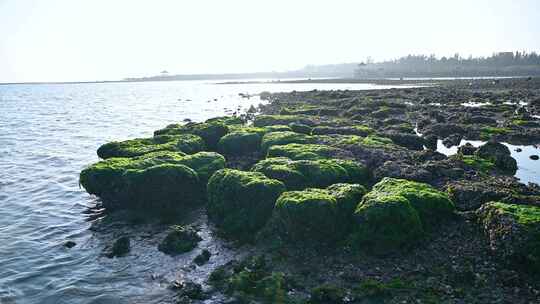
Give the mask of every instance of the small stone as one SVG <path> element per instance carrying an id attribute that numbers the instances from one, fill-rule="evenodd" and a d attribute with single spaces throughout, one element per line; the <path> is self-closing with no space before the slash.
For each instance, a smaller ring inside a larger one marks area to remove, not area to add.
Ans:
<path id="1" fill-rule="evenodd" d="M 539 158 L 539 156 L 537 155 L 530 155 L 529 158 L 533 160 L 538 160 Z"/>
<path id="2" fill-rule="evenodd" d="M 522 149 L 520 148 L 516 148 L 515 151 L 519 153 L 520 152 L 522 152 Z"/>
<path id="3" fill-rule="evenodd" d="M 63 247 L 69 248 L 69 249 L 75 246 L 76 246 L 76 242 L 72 241 L 66 241 L 63 245 L 65 246 Z"/>

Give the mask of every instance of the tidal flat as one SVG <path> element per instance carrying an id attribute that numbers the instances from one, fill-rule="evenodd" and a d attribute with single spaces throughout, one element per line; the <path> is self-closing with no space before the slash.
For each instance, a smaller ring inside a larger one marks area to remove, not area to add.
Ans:
<path id="1" fill-rule="evenodd" d="M 81 185 L 90 193 L 98 196 L 109 225 L 116 217 L 137 227 L 156 220 L 171 227 L 151 237 L 156 245 L 154 249 L 171 256 L 188 257 L 181 269 L 170 269 L 174 275 L 163 278 L 163 284 L 169 285 L 171 300 L 180 303 L 432 303 L 537 303 L 540 299 L 540 191 L 536 147 L 540 142 L 540 78 L 514 78 L 446 81 L 425 87 L 356 91 L 349 90 L 261 93 L 259 98 L 268 101 L 239 115 L 212 118 L 203 122 L 176 123 L 155 131 L 153 137 L 107 143 L 98 150 L 103 160 L 84 169 L 81 174 Z M 111 241 L 106 254 L 120 260 L 124 255 L 137 254 L 138 247 L 125 242 L 132 232 L 127 225 L 121 238 Z M 531 162 L 524 162 L 516 153 L 526 153 Z"/>

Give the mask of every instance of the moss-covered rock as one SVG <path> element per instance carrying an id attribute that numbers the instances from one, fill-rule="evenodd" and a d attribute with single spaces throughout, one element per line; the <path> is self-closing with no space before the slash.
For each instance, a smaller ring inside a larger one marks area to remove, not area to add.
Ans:
<path id="1" fill-rule="evenodd" d="M 540 271 L 540 207 L 536 206 L 526 205 L 509 204 L 498 202 L 491 202 L 483 205 L 477 212 L 479 220 L 489 240 L 490 246 L 493 251 L 502 258 L 532 269 L 536 271 Z"/>
<path id="2" fill-rule="evenodd" d="M 427 184 L 403 179 L 389 178 L 385 178 L 373 187 L 372 192 L 380 194 L 385 194 L 400 195 L 406 198 L 417 212 L 426 230 L 429 226 L 439 222 L 439 221 L 452 215 L 455 209 L 453 202 L 449 198 L 447 193 L 439 191 Z"/>
<path id="3" fill-rule="evenodd" d="M 97 153 L 100 158 L 105 159 L 116 157 L 134 157 L 153 152 L 162 151 L 173 151 L 182 152 L 190 154 L 205 150 L 205 144 L 200 136 L 189 134 L 172 136 L 168 135 L 157 136 L 150 138 L 141 138 L 117 142 L 117 141 L 108 143 L 103 145 L 98 148 Z"/>
<path id="4" fill-rule="evenodd" d="M 155 136 L 162 135 L 168 135 L 191 134 L 198 135 L 203 139 L 205 143 L 207 148 L 213 151 L 217 149 L 217 146 L 219 139 L 229 132 L 229 127 L 221 122 L 217 121 L 218 122 L 202 123 L 190 123 L 183 125 L 176 124 L 170 125 L 163 129 L 157 130 L 154 133 Z"/>
<path id="5" fill-rule="evenodd" d="M 306 125 L 311 126 L 315 125 L 315 121 L 311 118 L 301 115 L 260 115 L 255 117 L 253 124 L 256 127 L 261 127 L 275 125 L 288 125 L 292 123 L 298 123 Z"/>
<path id="6" fill-rule="evenodd" d="M 496 167 L 502 170 L 510 173 L 515 174 L 517 167 L 517 161 L 511 157 L 511 153 L 508 147 L 500 143 L 496 142 L 488 142 L 476 149 L 475 155 L 479 157 L 490 161 L 494 163 Z"/>
<path id="7" fill-rule="evenodd" d="M 467 155 L 459 154 L 459 153 L 450 157 L 454 159 L 460 160 L 466 165 L 478 171 L 486 173 L 496 168 L 494 161 L 487 159 L 485 159 L 476 155 Z"/>
<path id="8" fill-rule="evenodd" d="M 308 134 L 308 135 L 311 134 L 312 130 L 312 127 L 309 126 L 304 124 L 298 123 L 292 123 L 288 125 L 292 131 L 297 133 Z"/>
<path id="9" fill-rule="evenodd" d="M 224 168 L 225 162 L 223 156 L 213 152 L 201 152 L 191 155 L 175 152 L 162 151 L 145 154 L 141 156 L 130 158 L 112 158 L 101 161 L 86 168 L 80 173 L 80 183 L 89 193 L 101 197 L 104 203 L 109 206 L 129 208 L 142 207 L 148 207 L 161 209 L 173 207 L 174 208 L 199 203 L 203 196 L 201 192 L 204 188 L 207 178 L 217 170 Z"/>
<path id="10" fill-rule="evenodd" d="M 326 283 L 318 286 L 312 289 L 310 295 L 310 299 L 309 304 L 324 304 L 331 303 L 335 304 L 344 303 L 346 294 L 345 290 L 335 285 Z"/>
<path id="11" fill-rule="evenodd" d="M 181 210 L 185 206 L 197 204 L 201 204 L 204 195 L 200 188 L 200 182 L 197 174 L 193 169 L 181 164 L 172 164 L 166 163 L 142 169 L 127 169 L 122 176 L 125 184 L 125 198 L 123 201 L 129 204 L 131 208 L 139 208 L 151 211 Z"/>
<path id="12" fill-rule="evenodd" d="M 375 131 L 371 128 L 366 126 L 360 125 L 355 126 L 347 127 L 340 127 L 318 126 L 313 128 L 312 135 L 323 135 L 332 134 L 351 135 L 366 136 L 373 133 Z"/>
<path id="13" fill-rule="evenodd" d="M 344 238 L 351 228 L 351 222 L 353 213 L 356 206 L 366 192 L 366 190 L 363 186 L 356 184 L 336 184 L 324 189 L 309 188 L 302 191 L 293 191 L 285 192 L 277 199 L 274 215 L 275 219 L 274 223 L 278 223 L 282 230 L 290 239 L 299 241 L 308 240 L 314 240 L 326 243 L 332 243 Z"/>
<path id="14" fill-rule="evenodd" d="M 356 209 L 355 214 L 356 226 L 351 239 L 354 246 L 358 246 L 364 250 L 376 253 L 390 251 L 416 242 L 422 236 L 423 231 L 421 222 L 417 212 L 406 198 L 400 195 L 383 194 L 369 192 L 363 199 Z"/>
<path id="15" fill-rule="evenodd" d="M 252 132 L 245 132 L 239 131 L 237 132 L 233 132 L 226 135 L 221 138 L 218 144 L 218 151 L 226 155 L 241 155 L 253 152 L 258 151 L 260 147 L 262 136 L 260 133 Z"/>
<path id="16" fill-rule="evenodd" d="M 425 229 L 429 229 L 432 225 L 449 216 L 453 213 L 455 206 L 449 199 L 447 194 L 437 190 L 427 184 L 401 179 L 385 178 L 373 187 L 372 191 L 365 195 L 355 211 L 356 231 L 353 237 L 354 241 L 360 243 L 366 248 L 381 251 L 391 250 L 416 241 L 423 233 Z"/>
<path id="17" fill-rule="evenodd" d="M 207 208 L 210 219 L 215 222 L 220 229 L 227 234 L 242 239 L 249 239 L 254 236 L 254 232 L 262 227 L 271 215 L 277 197 L 285 190 L 285 186 L 280 181 L 268 178 L 263 174 L 256 172 L 247 172 L 230 169 L 224 169 L 216 172 L 209 180 L 207 189 L 208 195 L 208 203 Z"/>
<path id="18" fill-rule="evenodd" d="M 316 139 L 311 136 L 299 133 L 288 131 L 282 132 L 271 132 L 264 135 L 261 142 L 261 152 L 267 152 L 270 147 L 276 145 L 284 145 L 292 143 L 302 144 L 306 144 L 315 143 Z"/>
<path id="19" fill-rule="evenodd" d="M 310 144 L 294 144 L 278 145 L 271 146 L 268 150 L 267 157 L 286 157 L 295 160 L 300 160 L 304 159 L 306 160 L 313 159 L 330 158 L 336 156 L 336 155 L 345 153 L 345 151 L 341 149 L 326 145 Z"/>
<path id="20" fill-rule="evenodd" d="M 190 251 L 195 248 L 202 239 L 198 234 L 192 227 L 186 226 L 173 226 L 169 232 L 159 245 L 158 249 L 164 253 L 171 255 L 174 255 L 184 253 Z"/>
<path id="21" fill-rule="evenodd" d="M 295 161 L 282 157 L 270 158 L 260 161 L 252 167 L 252 171 L 260 172 L 271 178 L 279 180 L 285 184 L 289 190 L 299 190 L 310 187 L 322 188 L 337 183 L 343 183 L 350 182 L 354 183 L 367 184 L 369 180 L 369 171 L 361 164 L 351 161 L 334 159 L 336 160 L 301 160 Z"/>

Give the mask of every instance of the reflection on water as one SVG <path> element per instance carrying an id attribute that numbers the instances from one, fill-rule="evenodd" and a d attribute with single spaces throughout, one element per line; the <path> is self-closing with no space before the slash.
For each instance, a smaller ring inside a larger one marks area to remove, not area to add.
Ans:
<path id="1" fill-rule="evenodd" d="M 538 145 L 514 145 L 507 143 L 502 143 L 509 148 L 512 157 L 517 160 L 518 169 L 515 176 L 520 179 L 521 182 L 525 183 L 532 182 L 540 184 L 540 160 L 533 160 L 529 157 L 532 155 L 540 155 L 540 150 Z M 437 145 L 437 151 L 442 153 L 448 156 L 456 154 L 459 146 L 462 146 L 468 143 L 476 147 L 478 147 L 486 142 L 484 141 L 480 141 L 462 140 L 458 146 L 446 147 L 442 142 L 442 140 L 438 140 Z"/>
<path id="2" fill-rule="evenodd" d="M 171 300 L 167 286 L 171 280 L 188 276 L 200 279 L 207 268 L 191 267 L 191 260 L 198 251 L 174 257 L 166 256 L 155 249 L 167 225 L 159 222 L 120 221 L 92 210 L 97 201 L 78 187 L 78 173 L 87 165 L 98 160 L 95 152 L 99 145 L 109 141 L 152 135 L 153 130 L 187 119 L 198 121 L 228 113 L 240 112 L 260 103 L 259 97 L 241 98 L 239 92 L 251 95 L 265 91 L 282 91 L 322 89 L 382 89 L 388 87 L 365 84 L 292 84 L 274 83 L 215 85 L 199 81 L 175 82 L 30 85 L 0 85 L 0 303 L 165 303 Z M 108 259 L 102 256 L 102 250 L 115 238 L 126 234 L 132 238 L 132 252 L 123 258 Z M 203 223 L 195 222 L 201 226 L 205 243 L 201 244 L 222 255 L 214 258 L 207 267 L 212 267 L 225 257 L 237 254 L 223 248 L 219 242 L 214 240 Z M 77 245 L 70 249 L 63 246 L 66 240 L 76 241 Z"/>

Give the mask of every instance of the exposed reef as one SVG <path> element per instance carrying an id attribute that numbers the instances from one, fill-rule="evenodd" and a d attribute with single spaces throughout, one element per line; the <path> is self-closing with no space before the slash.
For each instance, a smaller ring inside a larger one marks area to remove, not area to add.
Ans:
<path id="1" fill-rule="evenodd" d="M 199 208 L 207 213 L 212 233 L 230 243 L 240 258 L 216 265 L 209 263 L 218 253 L 205 248 L 197 231 L 187 226 L 173 226 L 158 249 L 170 255 L 187 253 L 197 247 L 202 251 L 193 259 L 194 267 L 211 267 L 213 273 L 196 283 L 179 284 L 179 295 L 185 303 L 198 303 L 204 299 L 262 303 L 487 303 L 497 302 L 534 303 L 540 301 L 540 185 L 522 183 L 514 175 L 521 168 L 506 144 L 536 145 L 540 143 L 540 79 L 521 79 L 444 82 L 438 86 L 366 91 L 319 91 L 261 94 L 268 103 L 259 107 L 260 114 L 255 116 L 219 117 L 198 123 L 174 124 L 155 132 L 154 137 L 109 143 L 99 148 L 98 154 L 103 160 L 84 169 L 79 182 L 88 192 L 99 197 L 105 207 L 179 214 Z M 443 154 L 436 148 L 460 145 L 463 140 L 478 141 L 476 145 L 461 145 L 452 156 Z"/>

